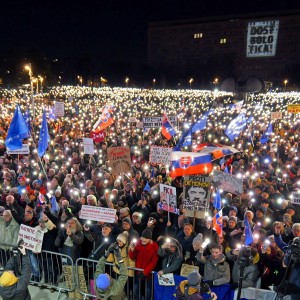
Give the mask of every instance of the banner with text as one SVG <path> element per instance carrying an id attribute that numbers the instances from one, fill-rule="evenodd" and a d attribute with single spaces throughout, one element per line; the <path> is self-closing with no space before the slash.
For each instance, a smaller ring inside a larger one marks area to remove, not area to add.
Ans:
<path id="1" fill-rule="evenodd" d="M 161 184 L 160 185 L 160 198 L 159 207 L 164 210 L 174 213 L 179 214 L 179 210 L 177 207 L 176 192 L 176 188 L 169 185 Z"/>
<path id="2" fill-rule="evenodd" d="M 25 248 L 34 251 L 32 252 L 40 253 L 42 249 L 42 245 L 44 236 L 44 233 L 41 229 L 29 227 L 21 223 L 19 233 L 18 240 L 23 239 Z"/>
<path id="3" fill-rule="evenodd" d="M 89 135 L 90 139 L 91 137 L 96 144 L 96 142 L 98 143 L 103 142 L 105 138 L 105 132 L 103 131 L 91 131 Z"/>
<path id="4" fill-rule="evenodd" d="M 282 112 L 271 112 L 271 120 L 282 119 Z"/>
<path id="5" fill-rule="evenodd" d="M 291 202 L 292 204 L 296 204 L 300 205 L 300 193 L 297 192 L 293 192 L 292 195 Z"/>
<path id="6" fill-rule="evenodd" d="M 108 166 L 111 167 L 112 171 L 111 170 L 112 175 L 116 175 L 117 176 L 121 174 L 126 172 L 131 171 L 131 162 L 130 151 L 129 147 L 125 146 L 122 146 L 118 147 L 110 147 L 107 149 L 108 159 Z"/>
<path id="7" fill-rule="evenodd" d="M 288 113 L 300 113 L 300 104 L 289 104 L 291 105 L 287 105 L 287 109 Z"/>
<path id="8" fill-rule="evenodd" d="M 14 150 L 10 150 L 7 146 L 7 153 L 8 155 L 15 154 L 21 154 L 25 155 L 29 154 L 29 144 L 22 144 L 22 148 L 20 149 Z"/>
<path id="9" fill-rule="evenodd" d="M 93 221 L 100 221 L 102 222 L 115 223 L 116 209 L 107 208 L 94 206 L 86 205 L 82 205 L 82 207 L 80 213 L 80 219 L 90 220 Z"/>
<path id="10" fill-rule="evenodd" d="M 156 146 L 151 146 L 150 149 L 150 156 L 149 161 L 152 163 L 166 165 L 170 165 L 171 153 L 173 152 L 173 148 L 162 147 Z"/>
<path id="11" fill-rule="evenodd" d="M 239 195 L 243 193 L 243 179 L 224 172 L 218 171 L 214 170 L 216 171 L 213 171 L 213 183 L 214 187 L 218 188 L 236 195 Z"/>
<path id="12" fill-rule="evenodd" d="M 64 102 L 55 102 L 54 107 L 54 115 L 57 117 L 63 117 L 64 115 Z"/>
<path id="13" fill-rule="evenodd" d="M 163 125 L 162 124 L 163 117 L 143 117 L 143 124 L 144 128 L 159 128 Z M 168 116 L 168 118 L 172 124 L 173 126 L 177 126 L 177 116 Z"/>

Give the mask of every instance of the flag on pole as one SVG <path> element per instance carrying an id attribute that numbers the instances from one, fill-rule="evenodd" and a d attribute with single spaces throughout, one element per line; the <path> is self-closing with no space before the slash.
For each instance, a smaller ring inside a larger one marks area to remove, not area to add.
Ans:
<path id="1" fill-rule="evenodd" d="M 28 128 L 25 120 L 20 109 L 19 105 L 18 104 L 15 110 L 13 118 L 12 118 L 5 142 L 6 146 L 11 150 L 15 150 L 23 148 L 22 147 L 22 141 L 23 139 L 28 137 L 29 130 Z"/>
<path id="2" fill-rule="evenodd" d="M 248 245 L 252 243 L 253 241 L 253 237 L 250 225 L 248 220 L 245 216 L 244 222 L 245 228 L 245 245 Z"/>
<path id="3" fill-rule="evenodd" d="M 192 128 L 192 132 L 195 132 L 205 129 L 207 125 L 207 121 L 208 117 L 207 113 L 203 115 L 197 120 L 197 121 Z"/>
<path id="4" fill-rule="evenodd" d="M 48 130 L 48 126 L 46 118 L 46 115 L 45 110 L 43 113 L 41 129 L 40 130 L 39 140 L 38 147 L 38 153 L 39 157 L 42 157 L 48 147 L 48 144 L 50 140 L 50 138 Z"/>
<path id="5" fill-rule="evenodd" d="M 247 120 L 245 116 L 245 113 L 240 113 L 235 119 L 231 121 L 227 128 L 225 133 L 232 142 L 236 137 L 238 137 L 241 132 L 243 131 L 247 124 Z"/>
<path id="6" fill-rule="evenodd" d="M 109 126 L 114 123 L 114 121 L 110 113 L 111 107 L 112 106 L 105 107 L 107 106 L 105 106 L 102 112 L 102 113 L 96 122 L 93 126 L 93 130 L 95 131 L 95 130 L 99 131 L 103 130 Z"/>
<path id="7" fill-rule="evenodd" d="M 180 151 L 181 147 L 189 146 L 192 145 L 192 127 L 195 125 L 193 124 L 192 124 L 189 129 L 185 132 L 183 134 L 176 146 L 175 146 L 173 150 L 176 151 Z"/>
<path id="8" fill-rule="evenodd" d="M 28 108 L 27 108 L 24 114 L 24 119 L 29 130 L 29 131 L 31 130 L 30 119 L 30 113 Z M 31 135 L 28 133 L 27 136 L 28 137 Z"/>
<path id="9" fill-rule="evenodd" d="M 219 189 L 217 189 L 216 194 L 214 198 L 213 207 L 214 207 L 219 210 L 221 209 L 221 197 Z"/>
<path id="10" fill-rule="evenodd" d="M 173 126 L 169 120 L 167 116 L 166 112 L 164 112 L 163 116 L 161 132 L 164 137 L 168 140 L 170 140 L 176 133 L 176 132 Z"/>
<path id="11" fill-rule="evenodd" d="M 260 140 L 260 143 L 264 144 L 268 142 L 270 138 L 271 134 L 272 136 L 273 130 L 272 123 L 270 123 L 267 129 L 263 134 Z"/>
<path id="12" fill-rule="evenodd" d="M 213 228 L 217 233 L 219 237 L 222 236 L 223 219 L 222 216 L 222 210 L 221 210 L 213 217 L 212 222 Z"/>

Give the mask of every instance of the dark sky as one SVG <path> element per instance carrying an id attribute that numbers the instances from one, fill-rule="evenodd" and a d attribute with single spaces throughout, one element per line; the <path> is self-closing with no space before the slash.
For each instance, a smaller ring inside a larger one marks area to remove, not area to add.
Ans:
<path id="1" fill-rule="evenodd" d="M 0 18 L 1 22 L 0 31 L 1 40 L 0 49 L 0 55 L 5 56 L 9 51 L 20 52 L 33 48 L 52 58 L 74 57 L 86 54 L 101 61 L 110 61 L 145 62 L 147 55 L 147 25 L 149 21 L 220 15 L 284 9 L 300 7 L 300 1 L 296 0 L 271 0 L 238 0 L 226 1 L 215 0 L 211 1 L 197 0 L 155 0 L 151 1 L 135 0 L 108 0 L 104 1 L 94 0 L 71 1 L 67 0 L 25 0 L 21 1 L 7 0 L 1 3 Z"/>

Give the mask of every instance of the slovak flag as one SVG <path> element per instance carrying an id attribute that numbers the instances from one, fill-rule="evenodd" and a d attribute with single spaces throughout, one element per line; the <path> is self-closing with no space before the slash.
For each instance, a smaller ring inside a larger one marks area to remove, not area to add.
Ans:
<path id="1" fill-rule="evenodd" d="M 212 162 L 212 158 L 211 154 L 200 154 L 202 153 L 187 152 L 175 151 L 171 153 L 171 168 L 170 175 L 172 178 L 180 176 L 199 174 L 207 174 L 211 173 L 213 169 Z"/>
<path id="2" fill-rule="evenodd" d="M 222 236 L 223 219 L 222 218 L 222 210 L 221 210 L 213 217 L 212 221 L 213 229 L 217 232 L 218 236 Z"/>
<path id="3" fill-rule="evenodd" d="M 176 133 L 175 129 L 174 128 L 168 118 L 166 112 L 164 112 L 163 116 L 161 132 L 164 137 L 168 140 L 170 140 Z"/>
<path id="4" fill-rule="evenodd" d="M 93 126 L 93 130 L 95 131 L 95 130 L 99 131 L 103 130 L 109 126 L 114 123 L 114 121 L 110 113 L 110 107 L 107 107 L 105 106 L 102 112 L 102 113 L 96 122 Z"/>

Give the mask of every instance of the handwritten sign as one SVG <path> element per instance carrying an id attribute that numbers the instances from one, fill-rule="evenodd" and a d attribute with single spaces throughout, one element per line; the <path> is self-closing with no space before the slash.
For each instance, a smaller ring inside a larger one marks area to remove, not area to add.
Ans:
<path id="1" fill-rule="evenodd" d="M 131 160 L 129 147 L 125 146 L 121 146 L 119 147 L 110 147 L 107 149 L 108 159 L 108 166 L 111 167 L 112 171 L 111 170 L 112 175 L 116 175 L 117 176 L 121 173 L 125 173 L 131 170 Z"/>
<path id="2" fill-rule="evenodd" d="M 295 204 L 300 205 L 300 193 L 296 192 L 293 192 L 292 195 L 291 203 Z"/>
<path id="3" fill-rule="evenodd" d="M 162 147 L 156 146 L 151 146 L 150 149 L 150 162 L 152 163 L 166 165 L 170 165 L 171 155 L 172 151 L 173 153 L 173 148 Z"/>
<path id="4" fill-rule="evenodd" d="M 159 207 L 164 210 L 174 213 L 179 214 L 179 209 L 177 208 L 176 193 L 176 188 L 169 185 L 161 184 L 160 185 L 160 198 Z"/>
<path id="5" fill-rule="evenodd" d="M 23 239 L 25 248 L 34 251 L 32 252 L 40 253 L 42 249 L 42 245 L 44 236 L 44 232 L 40 229 L 34 228 L 21 224 L 19 232 L 18 240 Z"/>
<path id="6" fill-rule="evenodd" d="M 271 112 L 271 120 L 282 119 L 282 112 Z"/>
<path id="7" fill-rule="evenodd" d="M 63 117 L 64 115 L 64 102 L 55 102 L 54 107 L 54 115 L 57 117 Z"/>
<path id="8" fill-rule="evenodd" d="M 84 152 L 85 154 L 89 154 L 93 155 L 94 153 L 94 148 L 93 139 L 91 138 L 83 138 L 83 142 Z"/>
<path id="9" fill-rule="evenodd" d="M 83 219 L 95 221 L 99 221 L 103 222 L 114 223 L 115 221 L 116 209 L 107 208 L 94 206 L 84 205 L 83 205 L 81 209 L 80 216 L 81 219 Z"/>

